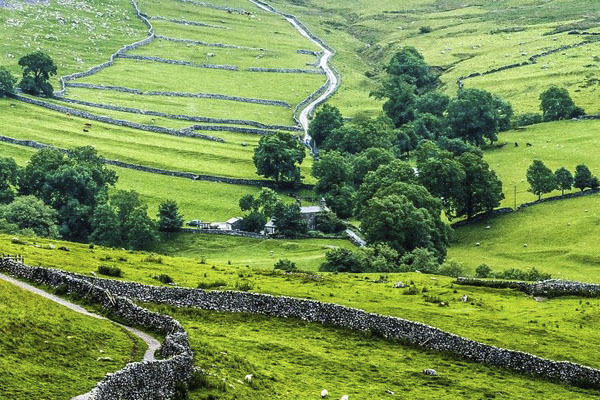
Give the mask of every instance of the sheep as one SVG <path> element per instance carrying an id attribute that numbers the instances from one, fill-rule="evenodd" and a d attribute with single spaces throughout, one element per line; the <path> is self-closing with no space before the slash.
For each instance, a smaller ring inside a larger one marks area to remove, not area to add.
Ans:
<path id="1" fill-rule="evenodd" d="M 349 400 L 349 396 L 347 395 L 343 395 L 345 396 L 342 396 L 340 400 Z"/>
<path id="2" fill-rule="evenodd" d="M 251 383 L 253 376 L 253 374 L 250 374 L 246 375 L 244 379 L 245 379 L 246 382 Z"/>
<path id="3" fill-rule="evenodd" d="M 323 389 L 321 393 L 321 398 L 325 398 L 327 397 L 329 393 L 328 393 L 327 389 Z"/>
<path id="4" fill-rule="evenodd" d="M 532 147 L 533 145 L 532 144 L 528 142 L 527 144 L 526 142 L 526 146 L 528 147 Z"/>

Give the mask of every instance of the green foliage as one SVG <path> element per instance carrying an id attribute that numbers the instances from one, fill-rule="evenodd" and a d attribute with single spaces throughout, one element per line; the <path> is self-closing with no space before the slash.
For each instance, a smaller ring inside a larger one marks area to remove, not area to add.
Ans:
<path id="1" fill-rule="evenodd" d="M 574 178 L 570 171 L 563 167 L 561 167 L 554 172 L 555 177 L 557 182 L 557 187 L 562 191 L 562 195 L 564 195 L 565 190 L 571 190 L 574 183 Z"/>
<path id="2" fill-rule="evenodd" d="M 213 281 L 209 282 L 207 281 L 199 282 L 197 286 L 198 289 L 203 289 L 205 290 L 210 289 L 219 288 L 227 286 L 227 282 L 226 282 L 222 280 L 217 280 L 219 281 Z"/>
<path id="3" fill-rule="evenodd" d="M 122 242 L 121 221 L 116 208 L 111 204 L 105 203 L 97 206 L 94 211 L 91 221 L 92 232 L 89 239 L 91 242 L 105 246 L 118 246 Z"/>
<path id="4" fill-rule="evenodd" d="M 345 231 L 346 225 L 337 215 L 331 212 L 328 212 L 323 215 L 318 215 L 315 222 L 317 230 L 327 234 L 339 233 Z"/>
<path id="5" fill-rule="evenodd" d="M 153 278 L 164 284 L 170 284 L 174 282 L 172 277 L 166 274 L 161 274 L 156 276 Z"/>
<path id="6" fill-rule="evenodd" d="M 486 138 L 492 143 L 497 140 L 497 134 L 500 128 L 500 123 L 505 121 L 506 117 L 506 110 L 500 113 L 498 107 L 499 103 L 499 99 L 487 91 L 476 89 L 464 89 L 459 92 L 456 98 L 451 100 L 448 107 L 448 120 L 454 135 L 462 139 L 467 142 L 477 145 L 483 145 Z"/>
<path id="7" fill-rule="evenodd" d="M 441 265 L 437 273 L 441 275 L 457 278 L 461 276 L 466 276 L 466 270 L 462 263 L 454 260 L 450 260 Z"/>
<path id="8" fill-rule="evenodd" d="M 504 196 L 502 189 L 502 183 L 494 171 L 490 169 L 489 164 L 477 155 L 468 152 L 461 155 L 458 160 L 462 165 L 465 172 L 465 176 L 463 192 L 463 198 L 461 202 L 461 207 L 457 210 L 456 215 L 464 215 L 469 218 L 480 212 L 488 212 L 499 206 Z"/>
<path id="9" fill-rule="evenodd" d="M 488 265 L 484 263 L 485 264 L 480 264 L 475 270 L 475 276 L 478 278 L 487 278 L 491 277 L 493 273 L 492 269 Z"/>
<path id="10" fill-rule="evenodd" d="M 394 160 L 394 154 L 390 151 L 384 148 L 371 147 L 356 155 L 352 161 L 354 177 L 354 183 L 357 185 L 361 185 L 368 172 L 377 170 L 380 166 L 388 164 Z"/>
<path id="11" fill-rule="evenodd" d="M 418 271 L 422 273 L 434 274 L 438 272 L 440 266 L 438 257 L 434 253 L 427 249 L 418 247 L 405 254 L 401 257 L 400 262 L 403 271 Z"/>
<path id="12" fill-rule="evenodd" d="M 325 104 L 316 114 L 309 126 L 308 134 L 310 135 L 316 146 L 320 146 L 327 138 L 332 131 L 344 125 L 343 119 L 342 115 L 337 107 Z"/>
<path id="13" fill-rule="evenodd" d="M 0 205 L 0 220 L 15 227 L 19 230 L 31 229 L 35 235 L 52 238 L 58 237 L 57 212 L 53 209 L 45 204 L 40 200 L 33 196 L 18 196 L 11 204 Z"/>
<path id="14" fill-rule="evenodd" d="M 566 89 L 553 86 L 540 94 L 540 107 L 542 111 L 544 121 L 553 121 L 574 118 L 585 114 L 581 108 L 577 107 Z"/>
<path id="15" fill-rule="evenodd" d="M 342 154 L 337 151 L 329 151 L 322 154 L 319 159 L 313 164 L 312 175 L 319 180 L 315 186 L 315 190 L 317 194 L 325 194 L 332 190 L 333 188 L 352 184 L 354 179 L 353 166 Z"/>
<path id="16" fill-rule="evenodd" d="M 297 269 L 296 264 L 293 262 L 287 259 L 279 259 L 274 265 L 274 269 L 278 270 L 282 270 L 288 272 L 296 271 Z"/>
<path id="17" fill-rule="evenodd" d="M 158 219 L 158 230 L 162 232 L 176 232 L 180 229 L 183 224 L 183 216 L 179 212 L 179 208 L 177 202 L 174 200 L 166 200 L 159 205 L 159 210 L 157 215 Z"/>
<path id="18" fill-rule="evenodd" d="M 151 249 L 158 243 L 157 224 L 149 218 L 146 207 L 138 207 L 130 214 L 123 224 L 123 231 L 125 235 L 126 242 L 128 247 L 136 250 L 141 249 L 146 250 Z"/>
<path id="19" fill-rule="evenodd" d="M 5 97 L 10 94 L 14 93 L 14 86 L 17 81 L 9 71 L 4 67 L 0 65 L 0 98 Z"/>
<path id="20" fill-rule="evenodd" d="M 113 277 L 122 277 L 122 272 L 120 268 L 119 267 L 103 265 L 100 265 L 97 270 L 98 273 L 102 275 Z"/>
<path id="21" fill-rule="evenodd" d="M 439 117 L 443 117 L 445 112 L 446 112 L 451 98 L 447 95 L 438 91 L 433 91 L 424 94 L 420 96 L 416 99 L 415 107 L 418 114 L 430 114 Z"/>
<path id="22" fill-rule="evenodd" d="M 336 186 L 331 187 L 330 191 L 323 196 L 328 207 L 340 218 L 350 218 L 353 214 L 353 210 L 355 205 L 356 191 L 351 185 Z"/>
<path id="23" fill-rule="evenodd" d="M 534 160 L 527 171 L 527 180 L 530 185 L 530 191 L 536 195 L 541 199 L 542 195 L 546 193 L 549 193 L 558 188 L 557 178 L 554 174 L 541 160 Z"/>
<path id="24" fill-rule="evenodd" d="M 48 82 L 51 76 L 57 75 L 57 68 L 53 60 L 46 54 L 40 51 L 37 51 L 21 58 L 18 63 L 23 69 L 23 78 L 20 83 L 20 87 L 25 92 L 37 96 L 42 94 L 46 97 L 52 97 L 53 93 L 52 85 Z"/>
<path id="25" fill-rule="evenodd" d="M 267 217 L 262 213 L 258 211 L 252 211 L 243 218 L 240 223 L 240 230 L 248 232 L 252 232 L 259 233 L 264 230 L 265 225 L 267 222 Z"/>
<path id="26" fill-rule="evenodd" d="M 365 268 L 365 260 L 361 253 L 351 251 L 351 250 L 340 248 L 336 248 L 326 253 L 326 261 L 320 266 L 320 271 L 329 272 L 344 272 L 357 273 L 364 272 Z"/>
<path id="27" fill-rule="evenodd" d="M 301 164 L 305 157 L 305 150 L 296 138 L 292 135 L 286 133 L 279 132 L 261 137 L 258 146 L 255 150 L 253 159 L 258 174 L 273 179 L 278 183 L 285 183 L 292 184 L 299 183 L 301 178 L 299 164 Z"/>
<path id="28" fill-rule="evenodd" d="M 387 99 L 383 106 L 383 110 L 386 114 L 394 123 L 397 128 L 413 120 L 415 116 L 416 88 L 415 86 L 407 82 L 405 77 L 392 76 L 385 81 L 380 89 L 371 93 L 377 100 Z"/>
<path id="29" fill-rule="evenodd" d="M 514 280 L 535 281 L 546 280 L 551 278 L 551 275 L 546 273 L 541 272 L 534 268 L 525 271 L 518 269 L 512 268 L 499 273 L 495 273 L 493 277 L 500 279 Z"/>
<path id="30" fill-rule="evenodd" d="M 322 146 L 322 150 L 336 150 L 342 153 L 357 154 L 371 147 L 387 148 L 391 148 L 394 135 L 392 120 L 384 116 L 380 116 L 376 118 L 370 118 L 364 115 L 358 115 L 353 121 L 331 132 L 327 139 Z"/>
<path id="31" fill-rule="evenodd" d="M 421 91 L 424 91 L 433 87 L 438 83 L 438 78 L 425 61 L 423 57 L 415 47 L 405 46 L 393 56 L 386 68 L 386 72 L 393 77 L 399 77 L 411 84 Z"/>
<path id="32" fill-rule="evenodd" d="M 592 188 L 594 189 L 598 187 L 598 179 L 594 176 L 592 174 L 588 167 L 581 164 L 576 166 L 573 186 L 583 191 L 587 188 Z"/>
<path id="33" fill-rule="evenodd" d="M 18 168 L 16 163 L 14 159 L 10 158 L 0 157 L 0 204 L 5 203 L 10 203 L 14 198 L 15 193 L 14 188 L 18 183 Z"/>
<path id="34" fill-rule="evenodd" d="M 306 233 L 308 229 L 306 222 L 300 212 L 300 207 L 296 204 L 287 204 L 279 203 L 275 206 L 272 218 L 277 229 L 277 234 L 294 237 Z"/>
<path id="35" fill-rule="evenodd" d="M 515 123 L 516 126 L 519 127 L 527 126 L 537 124 L 543 122 L 543 117 L 541 114 L 533 113 L 525 113 L 523 114 L 517 115 Z"/>

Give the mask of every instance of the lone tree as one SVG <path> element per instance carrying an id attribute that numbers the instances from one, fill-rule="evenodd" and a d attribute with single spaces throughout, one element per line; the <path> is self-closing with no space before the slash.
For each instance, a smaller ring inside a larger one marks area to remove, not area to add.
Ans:
<path id="1" fill-rule="evenodd" d="M 589 187 L 589 188 L 596 189 L 598 186 L 598 179 L 594 176 L 592 174 L 588 167 L 584 165 L 577 165 L 576 167 L 574 181 L 574 187 L 578 188 L 582 191 Z"/>
<path id="2" fill-rule="evenodd" d="M 541 102 L 540 107 L 542 111 L 544 121 L 550 121 L 561 120 L 573 118 L 581 116 L 585 114 L 584 110 L 576 106 L 574 102 L 565 88 L 559 88 L 555 86 L 552 86 L 540 95 L 540 100 Z"/>
<path id="3" fill-rule="evenodd" d="M 0 98 L 5 97 L 10 94 L 14 93 L 14 86 L 18 80 L 5 68 L 0 65 Z"/>
<path id="4" fill-rule="evenodd" d="M 315 145 L 320 146 L 331 132 L 344 124 L 342 116 L 338 108 L 325 104 L 321 110 L 317 112 L 315 117 L 311 122 L 309 126 L 308 133 L 312 138 Z"/>
<path id="5" fill-rule="evenodd" d="M 47 97 L 52 97 L 53 93 L 53 86 L 48 82 L 51 76 L 57 75 L 57 67 L 52 59 L 45 53 L 38 51 L 25 56 L 20 59 L 18 63 L 23 69 L 23 77 L 19 85 L 24 92 L 37 96 L 41 94 Z"/>
<path id="6" fill-rule="evenodd" d="M 573 187 L 574 180 L 573 176 L 570 171 L 563 167 L 561 167 L 555 171 L 554 175 L 555 175 L 558 187 L 562 191 L 562 195 L 564 196 L 565 190 L 569 190 Z"/>
<path id="7" fill-rule="evenodd" d="M 301 164 L 305 157 L 305 151 L 302 145 L 296 139 L 293 135 L 280 132 L 261 137 L 258 146 L 255 150 L 253 158 L 254 163 L 257 169 L 257 173 L 267 178 L 273 178 L 277 184 L 286 183 L 295 184 L 300 182 L 301 178 L 299 164 Z"/>
<path id="8" fill-rule="evenodd" d="M 439 81 L 438 77 L 433 71 L 416 48 L 407 45 L 394 55 L 387 66 L 386 71 L 391 77 L 401 77 L 407 82 L 415 86 L 421 93 L 434 87 Z"/>
<path id="9" fill-rule="evenodd" d="M 549 193 L 558 188 L 558 183 L 555 175 L 549 168 L 545 166 L 543 162 L 535 159 L 526 172 L 527 180 L 530 185 L 529 191 L 538 196 L 539 201 L 544 193 Z"/>
<path id="10" fill-rule="evenodd" d="M 465 141 L 477 145 L 483 145 L 486 138 L 492 143 L 497 140 L 497 134 L 500 129 L 501 125 L 504 127 L 507 115 L 512 115 L 510 105 L 499 98 L 484 90 L 476 89 L 464 89 L 459 92 L 456 98 L 451 100 L 448 107 L 448 119 L 455 137 L 459 137 Z"/>
<path id="11" fill-rule="evenodd" d="M 158 218 L 158 230 L 164 232 L 176 232 L 180 229 L 183 224 L 183 217 L 179 212 L 179 208 L 175 200 L 166 200 L 160 204 L 157 216 Z"/>

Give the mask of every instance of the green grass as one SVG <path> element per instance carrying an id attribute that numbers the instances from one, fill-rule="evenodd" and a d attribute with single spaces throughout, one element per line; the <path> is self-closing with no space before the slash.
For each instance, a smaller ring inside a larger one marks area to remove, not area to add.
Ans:
<path id="1" fill-rule="evenodd" d="M 41 399 L 60 400 L 88 392 L 109 372 L 114 372 L 120 369 L 128 362 L 141 360 L 145 349 L 145 344 L 122 329 L 108 321 L 83 316 L 51 301 L 25 291 L 7 282 L 0 281 L 0 354 L 0 383 L 2 397 L 17 400 Z M 105 357 L 105 361 L 98 360 Z"/>
<path id="2" fill-rule="evenodd" d="M 328 389 L 331 398 L 339 398 L 344 395 L 359 399 L 392 398 L 386 391 L 392 391 L 403 398 L 432 399 L 488 399 L 499 398 L 522 399 L 544 398 L 553 399 L 584 399 L 597 396 L 597 392 L 559 385 L 472 363 L 443 354 L 421 350 L 350 331 L 330 328 L 293 319 L 284 320 L 255 315 L 219 313 L 169 307 L 153 307 L 158 311 L 172 315 L 181 322 L 188 333 L 197 366 L 210 376 L 202 387 L 190 393 L 190 399 L 207 399 L 210 394 L 220 399 L 305 398 L 318 398 L 322 389 Z M 426 377 L 421 371 L 433 367 L 438 373 L 437 377 Z M 243 381 L 246 374 L 254 375 L 250 384 Z"/>
<path id="3" fill-rule="evenodd" d="M 26 245 L 12 244 L 8 235 L 0 235 L 0 252 L 24 254 L 27 264 L 59 268 L 88 275 L 101 264 L 119 267 L 124 272 L 121 279 L 155 285 L 162 285 L 154 276 L 167 273 L 180 286 L 195 287 L 201 282 L 205 287 L 215 282 L 225 282 L 223 289 L 233 289 L 247 283 L 254 292 L 293 296 L 337 303 L 387 315 L 392 315 L 424 323 L 489 344 L 528 352 L 552 359 L 572 361 L 595 367 L 600 367 L 597 356 L 600 346 L 597 340 L 597 324 L 600 317 L 600 299 L 559 298 L 538 302 L 521 292 L 454 285 L 450 278 L 420 274 L 390 274 L 384 277 L 385 283 L 374 283 L 382 277 L 378 274 L 288 274 L 263 268 L 244 267 L 221 265 L 208 256 L 204 265 L 197 259 L 162 255 L 161 263 L 148 262 L 148 253 L 114 250 L 97 247 L 91 250 L 85 245 L 29 238 Z M 406 295 L 408 289 L 393 289 L 396 281 L 415 285 L 420 293 L 416 295 Z M 437 296 L 450 306 L 445 308 L 425 301 L 424 295 Z M 67 245 L 71 251 L 47 250 L 45 244 Z M 472 301 L 465 303 L 459 301 L 466 294 Z M 204 251 L 198 248 L 198 254 Z"/>
<path id="4" fill-rule="evenodd" d="M 514 268 L 524 269 L 534 267 L 545 272 L 551 273 L 553 277 L 595 282 L 600 282 L 600 258 L 597 254 L 597 244 L 600 239 L 600 220 L 599 195 L 558 201 L 527 208 L 513 214 L 495 218 L 490 221 L 456 229 L 456 239 L 449 249 L 449 257 L 463 261 L 472 272 L 480 263 L 486 263 L 495 270 Z"/>
<path id="5" fill-rule="evenodd" d="M 534 159 L 542 160 L 553 171 L 563 166 L 573 172 L 577 164 L 586 164 L 596 175 L 600 174 L 600 158 L 596 150 L 599 143 L 597 132 L 600 122 L 596 121 L 560 121 L 529 126 L 524 130 L 515 130 L 499 134 L 499 143 L 508 143 L 503 149 L 490 148 L 485 151 L 484 158 L 497 173 L 503 183 L 503 188 L 506 198 L 502 205 L 512 207 L 515 202 L 514 190 L 516 185 L 517 197 L 516 205 L 535 200 L 538 197 L 528 191 L 529 185 L 526 180 L 526 171 Z M 560 191 L 556 191 L 548 195 L 561 195 Z M 533 147 L 527 147 L 525 143 L 530 143 Z M 518 147 L 513 146 L 516 141 Z"/>
<path id="6" fill-rule="evenodd" d="M 72 117 L 33 106 L 8 100 L 0 100 L 0 124 L 4 125 L 3 135 L 19 139 L 29 139 L 63 148 L 71 148 L 87 145 L 94 146 L 104 157 L 125 162 L 177 171 L 236 178 L 264 179 L 255 174 L 256 169 L 252 160 L 254 147 L 233 143 L 221 143 L 195 138 L 185 138 L 143 131 L 94 122 L 90 129 L 83 126 L 90 121 L 80 118 Z M 311 179 L 309 174 L 311 161 L 308 157 L 303 166 L 303 174 Z M 32 112 L 36 114 L 36 119 L 31 119 Z M 83 132 L 84 128 L 90 132 Z"/>

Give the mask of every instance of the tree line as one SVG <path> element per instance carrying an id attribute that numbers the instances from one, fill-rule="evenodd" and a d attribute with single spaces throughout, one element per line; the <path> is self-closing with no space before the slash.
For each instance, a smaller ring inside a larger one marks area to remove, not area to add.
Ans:
<path id="1" fill-rule="evenodd" d="M 72 241 L 87 242 L 114 247 L 125 247 L 131 249 L 152 249 L 160 239 L 159 232 L 177 232 L 183 223 L 176 201 L 166 200 L 160 204 L 156 220 L 149 218 L 147 205 L 136 191 L 114 190 L 118 177 L 114 170 L 109 169 L 93 147 L 77 147 L 66 154 L 56 149 L 42 149 L 32 156 L 25 167 L 19 168 L 13 158 L 0 158 L 0 230 L 10 233 L 33 234 L 44 237 L 59 238 Z"/>
<path id="2" fill-rule="evenodd" d="M 540 160 L 534 160 L 527 170 L 526 177 L 530 186 L 529 191 L 538 196 L 538 200 L 541 200 L 543 194 L 551 193 L 555 190 L 561 190 L 562 196 L 566 190 L 570 190 L 574 187 L 583 191 L 587 188 L 595 190 L 599 188 L 600 184 L 598 178 L 592 174 L 589 168 L 585 165 L 581 164 L 576 166 L 574 176 L 568 169 L 561 167 L 554 172 L 549 168 Z"/>

